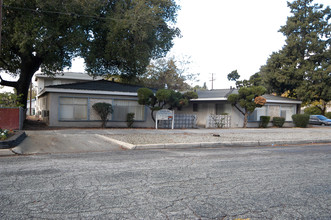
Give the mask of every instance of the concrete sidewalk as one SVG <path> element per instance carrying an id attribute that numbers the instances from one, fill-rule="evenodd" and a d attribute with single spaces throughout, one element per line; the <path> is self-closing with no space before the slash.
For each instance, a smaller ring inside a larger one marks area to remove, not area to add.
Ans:
<path id="1" fill-rule="evenodd" d="M 157 130 L 153 129 L 73 129 L 51 130 L 25 131 L 28 137 L 20 144 L 10 150 L 0 150 L 0 156 L 5 156 L 19 154 L 58 153 L 97 152 L 120 150 L 124 148 L 129 149 L 171 149 L 194 148 L 211 148 L 235 146 L 237 147 L 250 146 L 271 146 L 295 144 L 326 143 L 331 143 L 331 127 L 316 127 L 312 128 L 270 128 L 264 129 L 260 128 L 234 129 L 181 129 L 169 130 L 161 129 Z"/>

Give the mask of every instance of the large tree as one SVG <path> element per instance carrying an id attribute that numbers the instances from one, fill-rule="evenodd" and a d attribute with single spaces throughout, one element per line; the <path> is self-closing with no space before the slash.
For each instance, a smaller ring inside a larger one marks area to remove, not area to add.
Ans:
<path id="1" fill-rule="evenodd" d="M 147 67 L 145 73 L 139 76 L 137 80 L 139 84 L 149 87 L 160 89 L 165 89 L 165 88 L 179 91 L 183 91 L 191 89 L 191 87 L 188 83 L 188 81 L 196 81 L 197 74 L 188 73 L 187 64 L 190 63 L 189 59 L 182 60 L 172 57 L 170 58 L 162 58 L 152 61 Z"/>
<path id="2" fill-rule="evenodd" d="M 72 58 L 80 56 L 85 59 L 87 71 L 92 74 L 106 74 L 110 72 L 116 72 L 129 77 L 143 73 L 145 68 L 149 63 L 150 59 L 164 56 L 171 49 L 173 38 L 179 35 L 179 30 L 173 26 L 178 8 L 174 0 L 111 0 L 107 1 L 93 0 L 86 1 L 72 0 L 3 0 L 3 11 L 2 46 L 0 56 L 0 66 L 1 70 L 17 78 L 17 81 L 6 81 L 0 76 L 0 85 L 14 87 L 21 98 L 21 102 L 25 107 L 30 83 L 35 72 L 41 68 L 41 71 L 47 74 L 54 74 L 71 65 Z"/>
<path id="3" fill-rule="evenodd" d="M 154 112 L 164 108 L 171 109 L 169 110 L 176 109 L 180 109 L 185 106 L 188 105 L 190 99 L 198 98 L 198 96 L 196 92 L 188 92 L 182 93 L 169 89 L 160 89 L 154 94 L 152 90 L 148 88 L 141 88 L 137 90 L 138 96 L 138 103 L 142 105 L 144 105 L 150 108 L 153 121 L 155 121 Z"/>
<path id="4" fill-rule="evenodd" d="M 246 87 L 242 87 L 238 90 L 238 94 L 231 94 L 228 96 L 228 100 L 244 117 L 244 122 L 243 127 L 246 128 L 247 126 L 248 120 L 248 116 L 254 111 L 256 107 L 261 107 L 265 104 L 266 100 L 262 95 L 266 92 L 265 88 L 261 86 L 248 86 Z"/>
<path id="5" fill-rule="evenodd" d="M 329 7 L 324 8 L 323 5 L 314 4 L 312 0 L 297 0 L 288 4 L 293 15 L 289 17 L 285 25 L 281 27 L 280 32 L 286 36 L 286 43 L 281 50 L 272 54 L 268 60 L 266 65 L 261 68 L 261 76 L 266 83 L 269 90 L 278 94 L 286 93 L 290 97 L 298 98 L 307 103 L 315 101 L 319 101 L 323 102 L 322 111 L 325 112 L 326 103 L 331 100 L 331 55 L 330 46 L 331 26 L 329 22 L 331 16 Z"/>

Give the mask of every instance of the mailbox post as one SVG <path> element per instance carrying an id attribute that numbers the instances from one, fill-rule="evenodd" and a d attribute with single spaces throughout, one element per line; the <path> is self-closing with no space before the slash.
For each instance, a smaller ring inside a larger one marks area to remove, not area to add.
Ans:
<path id="1" fill-rule="evenodd" d="M 158 111 L 157 110 L 156 117 L 156 129 L 158 129 L 158 121 L 161 120 L 172 120 L 172 129 L 174 129 L 174 111 L 172 111 L 167 109 L 163 109 Z"/>

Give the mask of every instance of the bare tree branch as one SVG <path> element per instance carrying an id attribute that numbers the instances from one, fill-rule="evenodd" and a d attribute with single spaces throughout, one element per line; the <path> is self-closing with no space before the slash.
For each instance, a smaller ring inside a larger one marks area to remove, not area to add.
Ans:
<path id="1" fill-rule="evenodd" d="M 0 85 L 12 87 L 16 88 L 18 84 L 17 82 L 4 80 L 3 79 L 0 74 Z"/>

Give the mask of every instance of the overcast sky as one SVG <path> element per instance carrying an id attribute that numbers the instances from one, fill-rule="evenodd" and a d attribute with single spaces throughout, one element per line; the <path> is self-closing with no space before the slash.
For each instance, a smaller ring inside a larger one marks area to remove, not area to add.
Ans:
<path id="1" fill-rule="evenodd" d="M 211 88 L 211 73 L 214 73 L 214 88 L 227 88 L 235 83 L 227 81 L 227 74 L 237 69 L 241 79 L 248 79 L 250 76 L 259 71 L 260 66 L 265 64 L 268 57 L 275 51 L 280 50 L 285 43 L 285 37 L 279 32 L 280 26 L 285 25 L 287 17 L 291 15 L 286 0 L 233 0 L 229 1 L 219 0 L 177 0 L 181 6 L 181 10 L 178 14 L 178 26 L 181 30 L 183 37 L 175 41 L 175 45 L 171 52 L 173 54 L 181 54 L 190 56 L 193 62 L 191 71 L 200 73 L 200 85 L 206 82 L 209 89 Z M 322 3 L 330 5 L 330 1 L 316 0 L 315 3 Z"/>
<path id="2" fill-rule="evenodd" d="M 237 69 L 242 79 L 247 79 L 252 75 L 259 71 L 260 66 L 265 64 L 272 52 L 280 50 L 285 43 L 285 37 L 278 31 L 282 25 L 285 25 L 287 17 L 291 15 L 286 0 L 233 0 L 229 1 L 221 0 L 177 0 L 177 4 L 181 5 L 181 9 L 178 13 L 177 26 L 181 29 L 182 38 L 176 39 L 175 44 L 169 55 L 180 58 L 189 57 L 191 62 L 189 71 L 193 73 L 200 73 L 198 84 L 202 86 L 205 81 L 209 89 L 211 89 L 211 83 L 212 73 L 214 73 L 214 89 L 227 88 L 236 84 L 227 80 L 227 74 Z M 81 71 L 82 63 L 76 62 L 73 66 L 72 71 Z M 315 0 L 315 3 L 321 3 L 325 5 L 330 5 L 327 0 Z"/>
<path id="3" fill-rule="evenodd" d="M 190 57 L 191 62 L 190 67 L 190 72 L 195 73 L 200 73 L 200 86 L 206 81 L 208 89 L 211 89 L 211 74 L 214 73 L 214 89 L 227 88 L 231 85 L 234 86 L 234 82 L 228 82 L 227 78 L 227 74 L 236 69 L 241 76 L 241 80 L 246 79 L 250 76 L 259 71 L 260 66 L 265 64 L 267 59 L 272 52 L 280 50 L 285 43 L 285 37 L 277 31 L 286 23 L 287 17 L 291 15 L 286 0 L 233 0 L 229 1 L 221 0 L 177 0 L 177 4 L 181 5 L 181 9 L 178 13 L 177 26 L 181 29 L 182 38 L 176 39 L 175 44 L 169 55 L 173 55 L 179 58 L 184 57 Z M 84 71 L 83 62 L 79 59 L 73 63 L 71 71 L 75 71 L 80 72 Z M 327 0 L 315 0 L 315 3 L 322 3 L 325 5 L 330 5 Z"/>

